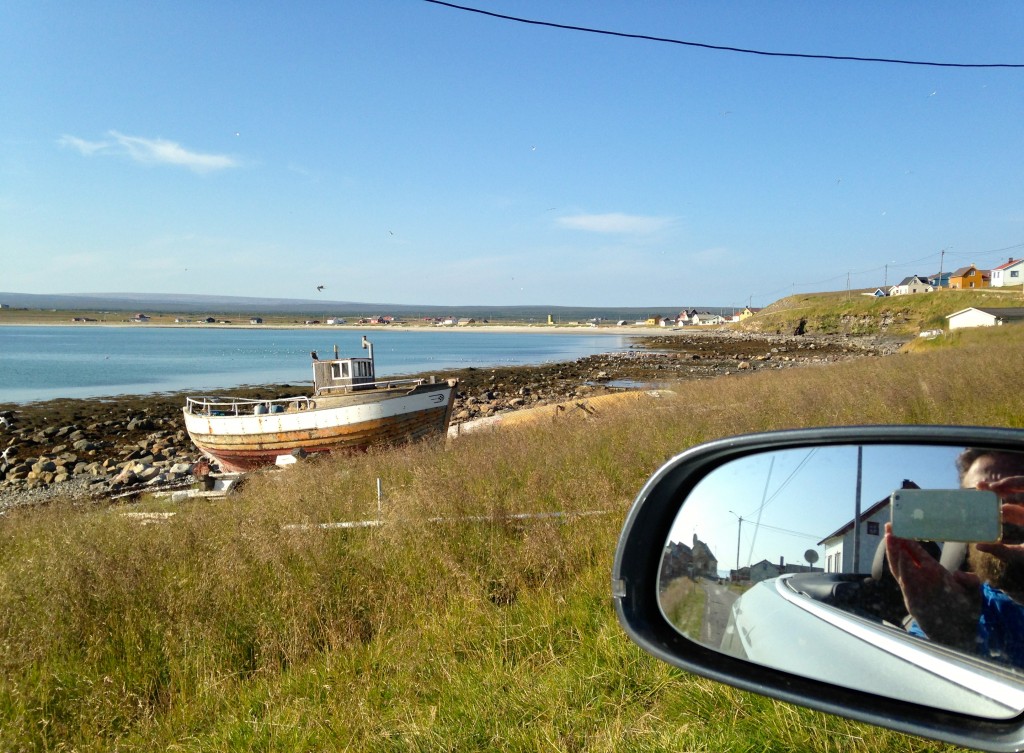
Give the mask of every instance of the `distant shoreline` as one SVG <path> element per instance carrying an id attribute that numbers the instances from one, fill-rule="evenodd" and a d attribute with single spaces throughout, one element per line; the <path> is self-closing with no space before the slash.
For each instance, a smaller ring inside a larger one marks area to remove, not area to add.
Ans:
<path id="1" fill-rule="evenodd" d="M 375 332 L 397 331 L 406 332 L 469 332 L 531 334 L 573 334 L 588 335 L 647 336 L 654 334 L 684 334 L 699 331 L 721 331 L 720 327 L 663 327 L 639 325 L 618 326 L 479 324 L 467 326 L 434 326 L 413 324 L 388 325 L 372 324 L 365 325 L 347 324 L 342 325 L 270 324 L 252 324 L 246 323 L 228 324 L 192 322 L 182 323 L 151 322 L 137 323 L 126 321 L 109 322 L 105 321 L 80 322 L 42 321 L 0 321 L 0 327 L 79 327 L 183 329 L 262 330 L 286 329 Z"/>

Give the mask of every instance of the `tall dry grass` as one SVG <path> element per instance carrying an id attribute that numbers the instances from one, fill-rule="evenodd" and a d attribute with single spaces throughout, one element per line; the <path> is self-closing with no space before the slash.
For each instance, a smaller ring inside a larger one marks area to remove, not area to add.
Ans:
<path id="1" fill-rule="evenodd" d="M 1024 369 L 1024 328 L 965 335 L 955 347 L 814 368 L 757 373 L 679 385 L 674 398 L 602 411 L 592 418 L 463 437 L 447 450 L 427 445 L 310 463 L 283 473 L 256 477 L 230 502 L 184 504 L 169 523 L 142 527 L 112 509 L 83 511 L 64 505 L 7 515 L 0 524 L 0 750 L 299 749 L 426 750 L 926 750 L 940 747 L 763 699 L 678 672 L 634 648 L 614 621 L 609 594 L 609 574 L 618 531 L 631 499 L 659 464 L 686 446 L 728 434 L 812 425 L 871 423 L 972 423 L 1021 427 L 1024 417 L 1019 377 Z M 380 518 L 384 525 L 360 529 L 318 529 L 315 524 Z M 509 513 L 553 513 L 565 516 L 510 519 Z M 385 492 L 378 512 L 376 479 Z"/>

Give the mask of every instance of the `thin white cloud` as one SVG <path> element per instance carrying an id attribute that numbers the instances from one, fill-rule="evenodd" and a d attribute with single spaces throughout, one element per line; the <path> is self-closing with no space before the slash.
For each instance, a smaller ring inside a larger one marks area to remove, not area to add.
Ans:
<path id="1" fill-rule="evenodd" d="M 100 151 L 111 148 L 111 142 L 92 142 L 69 135 L 64 135 L 57 141 L 60 145 L 75 149 L 85 156 L 90 156 Z"/>
<path id="2" fill-rule="evenodd" d="M 189 150 L 178 143 L 163 139 L 152 139 L 127 135 L 113 130 L 108 133 L 112 140 L 94 142 L 69 135 L 64 135 L 57 141 L 60 145 L 75 149 L 85 156 L 92 156 L 98 154 L 122 154 L 141 164 L 158 165 L 169 165 L 183 167 L 197 173 L 204 173 L 236 167 L 240 164 L 238 160 L 231 156 L 219 154 L 206 154 Z"/>
<path id="3" fill-rule="evenodd" d="M 673 221 L 671 218 L 633 215 L 619 213 L 608 213 L 606 214 L 596 214 L 565 216 L 558 219 L 558 223 L 564 227 L 598 233 L 633 234 L 649 234 L 657 232 L 671 225 Z"/>
<path id="4" fill-rule="evenodd" d="M 121 145 L 135 161 L 147 164 L 168 164 L 182 166 L 199 173 L 235 167 L 239 164 L 235 159 L 226 155 L 204 154 L 187 150 L 178 143 L 162 139 L 150 139 L 128 136 L 115 131 L 110 131 L 110 135 Z"/>

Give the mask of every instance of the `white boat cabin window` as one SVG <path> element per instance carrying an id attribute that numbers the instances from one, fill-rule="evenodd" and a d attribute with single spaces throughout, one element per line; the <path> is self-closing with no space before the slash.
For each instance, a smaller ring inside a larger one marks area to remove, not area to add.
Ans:
<path id="1" fill-rule="evenodd" d="M 338 361 L 331 363 L 331 377 L 336 380 L 341 379 L 346 379 L 352 377 L 367 377 L 372 378 L 374 375 L 371 361 L 351 359 L 351 360 Z"/>

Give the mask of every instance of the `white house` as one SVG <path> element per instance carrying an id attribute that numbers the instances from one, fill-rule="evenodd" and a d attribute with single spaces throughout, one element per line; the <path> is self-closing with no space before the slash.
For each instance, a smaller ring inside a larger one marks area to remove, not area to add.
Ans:
<path id="1" fill-rule="evenodd" d="M 692 314 L 690 318 L 691 324 L 702 325 L 715 325 L 725 323 L 725 319 L 719 315 L 705 311 Z"/>
<path id="2" fill-rule="evenodd" d="M 1014 321 L 1024 320 L 1024 307 L 990 308 L 981 308 L 971 307 L 953 313 L 946 317 L 949 322 L 949 330 L 964 328 L 990 326 L 997 326 Z"/>
<path id="3" fill-rule="evenodd" d="M 903 279 L 900 283 L 890 288 L 889 295 L 892 296 L 912 294 L 932 292 L 934 289 L 926 277 L 915 275 Z"/>
<path id="4" fill-rule="evenodd" d="M 890 518 L 890 499 L 886 497 L 869 508 L 861 512 L 859 532 L 859 555 L 856 570 L 854 564 L 854 526 L 853 519 L 817 543 L 824 546 L 825 553 L 824 566 L 825 572 L 835 573 L 866 572 L 870 570 L 877 549 L 884 536 L 884 525 Z"/>
<path id="5" fill-rule="evenodd" d="M 992 269 L 991 274 L 990 283 L 991 287 L 1000 287 L 1014 285 L 1020 285 L 1024 280 L 1024 259 L 1016 260 L 1010 258 L 1008 262 Z"/>

